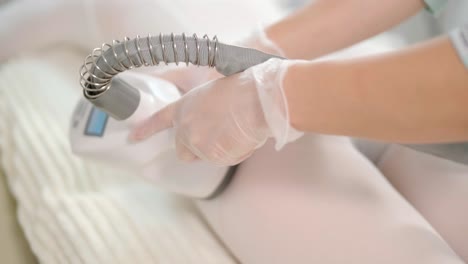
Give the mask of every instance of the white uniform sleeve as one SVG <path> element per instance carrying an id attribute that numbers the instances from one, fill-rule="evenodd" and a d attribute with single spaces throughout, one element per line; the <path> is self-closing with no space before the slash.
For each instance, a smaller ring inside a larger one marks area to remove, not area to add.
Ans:
<path id="1" fill-rule="evenodd" d="M 466 68 L 468 69 L 468 24 L 466 24 L 466 25 L 456 29 L 455 30 L 451 32 L 450 37 L 453 44 Z"/>
<path id="2" fill-rule="evenodd" d="M 426 10 L 428 11 L 435 16 L 438 16 L 441 12 L 446 6 L 448 2 L 448 0 L 424 0 L 424 1 L 426 5 Z"/>

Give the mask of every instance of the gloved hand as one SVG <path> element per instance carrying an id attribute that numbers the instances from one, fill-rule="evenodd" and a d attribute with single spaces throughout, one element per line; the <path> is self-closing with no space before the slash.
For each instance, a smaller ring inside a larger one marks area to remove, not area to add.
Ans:
<path id="1" fill-rule="evenodd" d="M 130 136 L 130 140 L 135 141 L 142 140 L 153 134 L 165 129 L 173 127 L 175 131 L 177 153 L 182 160 L 189 161 L 198 158 L 223 166 L 232 165 L 239 163 L 251 155 L 253 151 L 263 145 L 269 137 L 273 137 L 276 141 L 276 148 L 280 149 L 283 145 L 303 135 L 290 126 L 289 120 L 288 107 L 283 87 L 283 77 L 292 61 L 272 59 L 264 63 L 251 68 L 241 73 L 209 82 L 190 91 L 179 100 L 169 105 L 152 116 L 142 124 L 136 127 Z"/>

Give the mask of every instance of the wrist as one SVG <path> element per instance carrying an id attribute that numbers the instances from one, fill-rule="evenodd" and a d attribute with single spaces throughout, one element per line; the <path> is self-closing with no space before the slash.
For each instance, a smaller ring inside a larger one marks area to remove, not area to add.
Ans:
<path id="1" fill-rule="evenodd" d="M 261 108 L 261 111 L 265 119 L 265 125 L 268 131 L 269 137 L 274 138 L 276 142 L 275 147 L 278 150 L 288 143 L 297 139 L 303 135 L 303 133 L 291 127 L 290 122 L 288 108 L 288 103 L 285 96 L 283 85 L 284 75 L 290 64 L 296 62 L 287 60 L 273 58 L 264 63 L 248 69 L 245 74 L 247 74 L 253 81 L 253 86 L 256 90 L 258 95 L 258 103 Z"/>
<path id="2" fill-rule="evenodd" d="M 353 90 L 356 82 L 350 68 L 343 63 L 322 61 L 324 62 L 308 62 L 292 63 L 285 72 L 283 83 L 286 99 L 288 103 L 288 109 L 290 121 L 290 125 L 294 128 L 301 131 L 309 131 L 334 134 L 342 132 L 343 121 L 341 117 L 346 116 L 346 109 L 349 108 L 353 96 L 347 96 L 348 92 Z"/>
<path id="3" fill-rule="evenodd" d="M 310 67 L 309 63 L 291 63 L 285 71 L 284 76 L 283 83 L 283 87 L 286 99 L 288 103 L 288 110 L 290 121 L 290 125 L 295 128 L 299 130 L 305 131 L 307 121 L 306 118 L 308 114 L 308 110 L 306 105 L 307 103 L 304 97 L 303 90 L 301 87 L 310 82 L 312 78 L 308 75 L 310 72 Z"/>

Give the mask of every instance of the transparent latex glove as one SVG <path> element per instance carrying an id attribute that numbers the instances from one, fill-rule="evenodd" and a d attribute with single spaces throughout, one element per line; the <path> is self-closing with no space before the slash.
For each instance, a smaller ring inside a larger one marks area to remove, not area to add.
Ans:
<path id="1" fill-rule="evenodd" d="M 189 66 L 191 67 L 178 68 L 167 71 L 161 74 L 157 74 L 159 78 L 161 78 L 173 83 L 179 88 L 182 93 L 186 93 L 193 88 L 209 81 L 224 77 L 222 74 L 218 73 L 215 69 L 204 67 L 199 67 Z M 263 27 L 258 27 L 256 31 L 252 33 L 250 37 L 233 44 L 236 45 L 255 49 L 274 55 L 284 57 L 283 51 L 274 43 L 269 39 L 265 32 Z"/>
<path id="2" fill-rule="evenodd" d="M 277 151 L 287 143 L 299 138 L 302 134 L 290 126 L 287 103 L 283 88 L 283 77 L 289 65 L 294 62 L 277 59 L 272 59 L 264 63 L 251 68 L 242 73 L 209 82 L 190 91 L 180 99 L 154 114 L 147 120 L 135 128 L 130 135 L 130 141 L 138 141 L 162 130 L 172 127 L 174 128 L 177 153 L 182 160 L 189 161 L 199 158 L 223 166 L 233 165 L 239 163 L 249 157 L 255 150 L 263 145 L 269 137 L 273 137 L 276 141 Z"/>

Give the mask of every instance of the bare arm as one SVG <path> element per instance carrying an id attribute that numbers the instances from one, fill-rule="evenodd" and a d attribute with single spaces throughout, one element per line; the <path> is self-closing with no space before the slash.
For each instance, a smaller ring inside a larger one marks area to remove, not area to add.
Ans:
<path id="1" fill-rule="evenodd" d="M 309 59 L 318 57 L 344 48 L 382 32 L 398 24 L 407 18 L 413 15 L 423 8 L 424 4 L 423 0 L 317 0 L 285 19 L 273 25 L 266 30 L 268 37 L 282 49 L 288 58 L 297 59 Z"/>
<path id="2" fill-rule="evenodd" d="M 292 125 L 301 130 L 333 134 L 339 134 L 405 143 L 419 143 L 461 141 L 468 141 L 468 72 L 461 62 L 448 38 L 444 37 L 399 51 L 382 55 L 339 62 L 304 63 L 291 68 L 286 75 L 284 84 L 288 100 Z"/>

